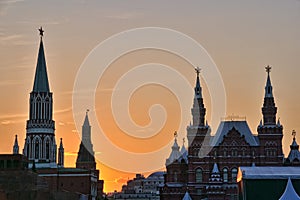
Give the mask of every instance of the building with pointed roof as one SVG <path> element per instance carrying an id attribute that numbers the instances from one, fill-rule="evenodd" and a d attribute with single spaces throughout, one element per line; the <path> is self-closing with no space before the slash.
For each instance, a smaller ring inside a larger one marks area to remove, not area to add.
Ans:
<path id="1" fill-rule="evenodd" d="M 215 134 L 211 134 L 211 129 L 205 119 L 206 111 L 200 81 L 200 71 L 198 67 L 196 70 L 196 84 L 195 82 L 193 105 L 191 110 L 192 118 L 192 123 L 187 127 L 188 149 L 188 159 L 186 163 L 187 170 L 178 167 L 180 162 L 169 164 L 171 162 L 166 162 L 166 166 L 167 172 L 165 178 L 165 185 L 162 189 L 161 195 L 161 199 L 180 200 L 184 197 L 186 191 L 188 191 L 192 199 L 237 199 L 238 190 L 236 178 L 239 166 L 282 166 L 284 157 L 282 149 L 283 126 L 280 123 L 279 118 L 276 123 L 277 108 L 275 104 L 270 74 L 271 67 L 267 66 L 266 69 L 267 75 L 267 79 L 265 87 L 264 102 L 262 108 L 262 119 L 257 128 L 257 134 L 252 133 L 246 120 L 241 118 L 235 119 L 232 117 L 228 120 L 221 121 Z M 178 148 L 173 145 L 171 155 L 176 155 Z M 180 182 L 173 178 L 171 177 L 182 177 Z M 174 171 L 178 172 L 175 176 Z"/>
<path id="2" fill-rule="evenodd" d="M 96 168 L 96 164 L 94 154 L 93 146 L 91 142 L 91 127 L 89 121 L 88 115 L 88 111 L 87 110 L 86 114 L 82 128 L 82 140 L 80 144 L 80 145 L 76 162 L 76 168 L 80 168 L 87 169 L 95 170 Z"/>
<path id="3" fill-rule="evenodd" d="M 294 165 L 300 166 L 300 157 L 299 146 L 296 141 L 296 133 L 294 129 L 292 132 L 293 137 L 293 141 L 291 145 L 290 146 L 290 151 L 287 158 L 285 160 L 285 165 L 291 165 L 296 166 Z"/>
<path id="4" fill-rule="evenodd" d="M 78 168 L 70 168 L 64 167 L 64 150 L 62 138 L 61 137 L 57 155 L 57 148 L 55 138 L 55 123 L 53 119 L 53 95 L 50 89 L 47 72 L 46 62 L 43 41 L 43 29 L 40 27 L 40 42 L 33 86 L 29 100 L 29 118 L 26 124 L 26 134 L 23 152 L 23 156 L 19 154 L 19 147 L 16 135 L 13 150 L 13 155 L 1 155 L 0 164 L 0 170 L 8 170 L 12 173 L 16 170 L 20 170 L 27 174 L 33 173 L 40 178 L 33 180 L 33 184 L 38 187 L 28 190 L 24 189 L 24 192 L 32 192 L 41 189 L 39 180 L 42 179 L 45 183 L 43 187 L 48 193 L 44 198 L 49 198 L 58 193 L 62 195 L 71 194 L 63 197 L 57 196 L 61 199 L 74 199 L 73 196 L 81 196 L 89 200 L 101 199 L 103 194 L 103 180 L 99 180 L 99 170 L 97 170 L 91 140 L 91 127 L 88 120 L 88 116 L 86 114 L 85 122 L 83 126 L 83 136 L 78 158 L 76 164 Z M 36 199 L 41 199 L 38 196 Z"/>
<path id="5" fill-rule="evenodd" d="M 26 137 L 24 146 L 23 153 L 30 161 L 34 161 L 37 168 L 42 167 L 46 167 L 57 168 L 56 160 L 57 154 L 56 148 L 57 149 L 55 138 L 55 123 L 53 119 L 53 95 L 50 90 L 47 72 L 46 62 L 44 50 L 42 28 L 40 30 L 40 43 L 39 48 L 36 68 L 34 82 L 32 91 L 30 94 L 29 103 L 30 101 L 29 116 L 29 120 L 27 120 L 26 129 Z"/>

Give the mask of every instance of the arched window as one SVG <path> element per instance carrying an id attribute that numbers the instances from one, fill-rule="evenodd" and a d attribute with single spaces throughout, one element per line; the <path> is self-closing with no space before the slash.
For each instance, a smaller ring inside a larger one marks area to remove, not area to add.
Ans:
<path id="1" fill-rule="evenodd" d="M 202 169 L 198 168 L 197 170 L 196 168 L 196 183 L 202 183 L 203 179 L 203 174 Z"/>
<path id="2" fill-rule="evenodd" d="M 35 142 L 35 159 L 39 159 L 39 142 L 37 139 Z"/>
<path id="3" fill-rule="evenodd" d="M 229 169 L 225 168 L 223 170 L 223 180 L 224 182 L 228 182 L 228 170 Z"/>
<path id="4" fill-rule="evenodd" d="M 236 182 L 237 180 L 237 169 L 235 168 L 233 168 L 231 172 L 232 172 L 232 182 Z"/>
<path id="5" fill-rule="evenodd" d="M 48 139 L 46 142 L 46 159 L 49 159 L 50 157 L 50 144 Z"/>

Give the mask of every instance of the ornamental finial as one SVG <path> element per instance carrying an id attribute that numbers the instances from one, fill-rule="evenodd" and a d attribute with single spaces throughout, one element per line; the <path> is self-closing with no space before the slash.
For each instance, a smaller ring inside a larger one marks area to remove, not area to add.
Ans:
<path id="1" fill-rule="evenodd" d="M 293 139 L 295 140 L 296 135 L 296 131 L 294 129 L 292 132 Z"/>
<path id="2" fill-rule="evenodd" d="M 88 112 L 91 110 L 87 109 L 86 111 L 86 115 L 88 115 Z"/>
<path id="3" fill-rule="evenodd" d="M 42 37 L 44 36 L 44 31 L 42 27 L 42 26 L 38 29 L 40 33 L 41 38 Z"/>
<path id="4" fill-rule="evenodd" d="M 178 135 L 176 130 L 174 133 L 174 138 L 176 139 Z"/>
<path id="5" fill-rule="evenodd" d="M 197 75 L 198 78 L 200 73 L 201 69 L 202 68 L 197 67 L 195 67 L 195 71 Z"/>
<path id="6" fill-rule="evenodd" d="M 267 73 L 269 74 L 271 70 L 271 67 L 268 65 L 269 66 L 265 67 Z"/>

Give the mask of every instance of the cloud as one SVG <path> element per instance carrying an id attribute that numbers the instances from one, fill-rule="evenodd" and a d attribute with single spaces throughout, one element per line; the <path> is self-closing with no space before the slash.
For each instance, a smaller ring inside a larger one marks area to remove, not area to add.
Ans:
<path id="1" fill-rule="evenodd" d="M 58 114 L 70 112 L 72 109 L 72 107 L 67 108 L 58 110 L 54 110 L 54 114 Z"/>
<path id="2" fill-rule="evenodd" d="M 66 124 L 63 122 L 58 122 L 58 125 L 63 126 Z"/>
<path id="3" fill-rule="evenodd" d="M 0 115 L 0 119 L 8 119 L 21 118 L 25 118 L 29 115 L 27 114 L 13 114 L 9 115 Z"/>
<path id="4" fill-rule="evenodd" d="M 23 83 L 23 80 L 1 80 L 0 83 L 0 87 L 3 86 L 4 86 L 19 85 Z"/>
<path id="5" fill-rule="evenodd" d="M 130 179 L 128 178 L 120 177 L 118 178 L 117 178 L 113 180 L 106 180 L 106 182 L 121 183 L 123 184 L 128 183 L 126 182 Z"/>
<path id="6" fill-rule="evenodd" d="M 24 123 L 27 117 L 27 114 L 13 114 L 11 115 L 0 115 L 0 120 L 1 125 L 7 125 L 19 123 Z"/>
<path id="7" fill-rule="evenodd" d="M 21 2 L 23 2 L 26 0 L 1 0 L 0 3 L 0 16 L 6 15 L 7 13 L 8 8 L 14 4 Z"/>
<path id="8" fill-rule="evenodd" d="M 0 36 L 0 45 L 13 45 L 17 46 L 30 45 L 35 43 L 30 41 L 29 41 L 25 39 L 24 40 L 24 35 L 18 34 L 7 35 L 3 33 L 1 33 Z"/>
<path id="9" fill-rule="evenodd" d="M 77 156 L 79 154 L 76 152 L 64 152 L 64 156 Z"/>
<path id="10" fill-rule="evenodd" d="M 126 20 L 136 18 L 141 16 L 141 13 L 133 12 L 128 12 L 124 13 L 125 12 L 111 15 L 106 15 L 105 18 L 120 20 Z"/>
<path id="11" fill-rule="evenodd" d="M 5 120 L 1 121 L 1 124 L 4 125 L 14 124 L 15 122 L 16 121 L 8 120 Z"/>
<path id="12" fill-rule="evenodd" d="M 58 25 L 68 23 L 70 20 L 68 18 L 64 17 L 64 18 L 55 19 L 40 21 L 42 20 L 23 20 L 16 22 L 18 23 L 28 25 L 40 25 L 42 24 L 43 26 L 48 25 Z"/>

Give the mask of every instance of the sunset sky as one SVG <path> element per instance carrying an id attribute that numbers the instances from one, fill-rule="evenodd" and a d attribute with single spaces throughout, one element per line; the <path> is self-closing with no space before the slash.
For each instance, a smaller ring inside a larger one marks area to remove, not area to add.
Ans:
<path id="1" fill-rule="evenodd" d="M 83 122 L 86 109 L 97 116 L 98 122 L 91 121 L 94 147 L 101 175 L 105 182 L 105 192 L 120 190 L 122 185 L 135 175 L 132 171 L 146 175 L 156 170 L 164 170 L 165 160 L 169 155 L 173 141 L 173 132 L 178 129 L 179 146 L 186 135 L 185 128 L 191 119 L 190 110 L 193 100 L 192 88 L 181 87 L 178 94 L 156 83 L 142 85 L 129 95 L 130 99 L 117 98 L 117 107 L 112 106 L 114 92 L 120 91 L 127 92 L 128 85 L 139 80 L 130 78 L 128 84 L 118 84 L 118 81 L 125 79 L 129 72 L 137 72 L 136 67 L 145 65 L 138 77 L 140 81 L 149 79 L 150 73 L 146 69 L 167 66 L 183 76 L 191 86 L 195 83 L 195 76 L 193 65 L 179 55 L 158 49 L 144 49 L 132 51 L 113 60 L 96 84 L 94 108 L 83 104 L 80 112 L 73 113 L 72 98 L 79 70 L 94 48 L 113 35 L 135 28 L 156 27 L 175 30 L 188 36 L 200 44 L 207 52 L 216 65 L 224 84 L 226 99 L 226 115 L 245 116 L 252 132 L 256 134 L 256 129 L 262 117 L 261 113 L 266 79 L 265 66 L 272 65 L 271 78 L 279 118 L 284 128 L 283 144 L 286 157 L 292 140 L 292 130 L 299 132 L 296 136 L 300 144 L 300 84 L 300 0 L 263 0 L 241 1 L 236 0 L 218 1 L 214 0 L 206 1 L 197 0 L 192 1 L 169 0 L 165 1 L 149 0 L 104 1 L 100 0 L 47 1 L 29 0 L 0 0 L 0 94 L 1 99 L 0 110 L 0 153 L 11 153 L 14 140 L 14 135 L 18 134 L 21 153 L 24 145 L 26 120 L 28 119 L 29 95 L 32 89 L 37 57 L 39 37 L 37 29 L 42 25 L 45 30 L 44 43 L 50 88 L 54 96 L 54 119 L 56 123 L 56 142 L 63 138 L 65 153 L 65 166 L 74 167 L 80 142 L 81 124 L 77 124 L 76 130 L 74 115 Z M 205 63 L 197 63 L 202 68 L 201 81 L 208 122 L 211 125 L 213 104 L 211 86 L 205 75 L 207 71 Z M 128 103 L 128 111 L 136 127 L 123 127 L 116 122 L 112 113 L 115 108 L 122 109 L 122 103 Z M 117 149 L 130 155 L 125 162 L 128 157 L 106 148 L 104 140 L 100 140 L 96 128 L 100 125 L 107 141 L 111 142 Z M 175 87 L 181 84 L 178 79 L 169 79 L 169 71 L 156 73 L 155 78 L 161 77 Z M 124 45 L 133 45 L 125 42 L 113 44 L 111 52 L 116 52 Z M 185 92 L 189 94 L 185 100 L 176 98 Z M 148 152 L 158 153 L 160 156 L 152 157 Z M 213 125 L 212 134 L 217 129 L 217 125 Z M 144 159 L 130 160 L 144 155 Z M 187 109 L 181 110 L 183 101 Z M 164 110 L 153 105 L 161 104 Z M 118 168 L 111 163 L 120 163 Z M 131 131 L 137 136 L 133 138 Z M 175 48 L 178 41 L 174 40 Z M 184 127 L 179 126 L 184 121 Z M 192 54 L 196 52 L 186 52 Z"/>

